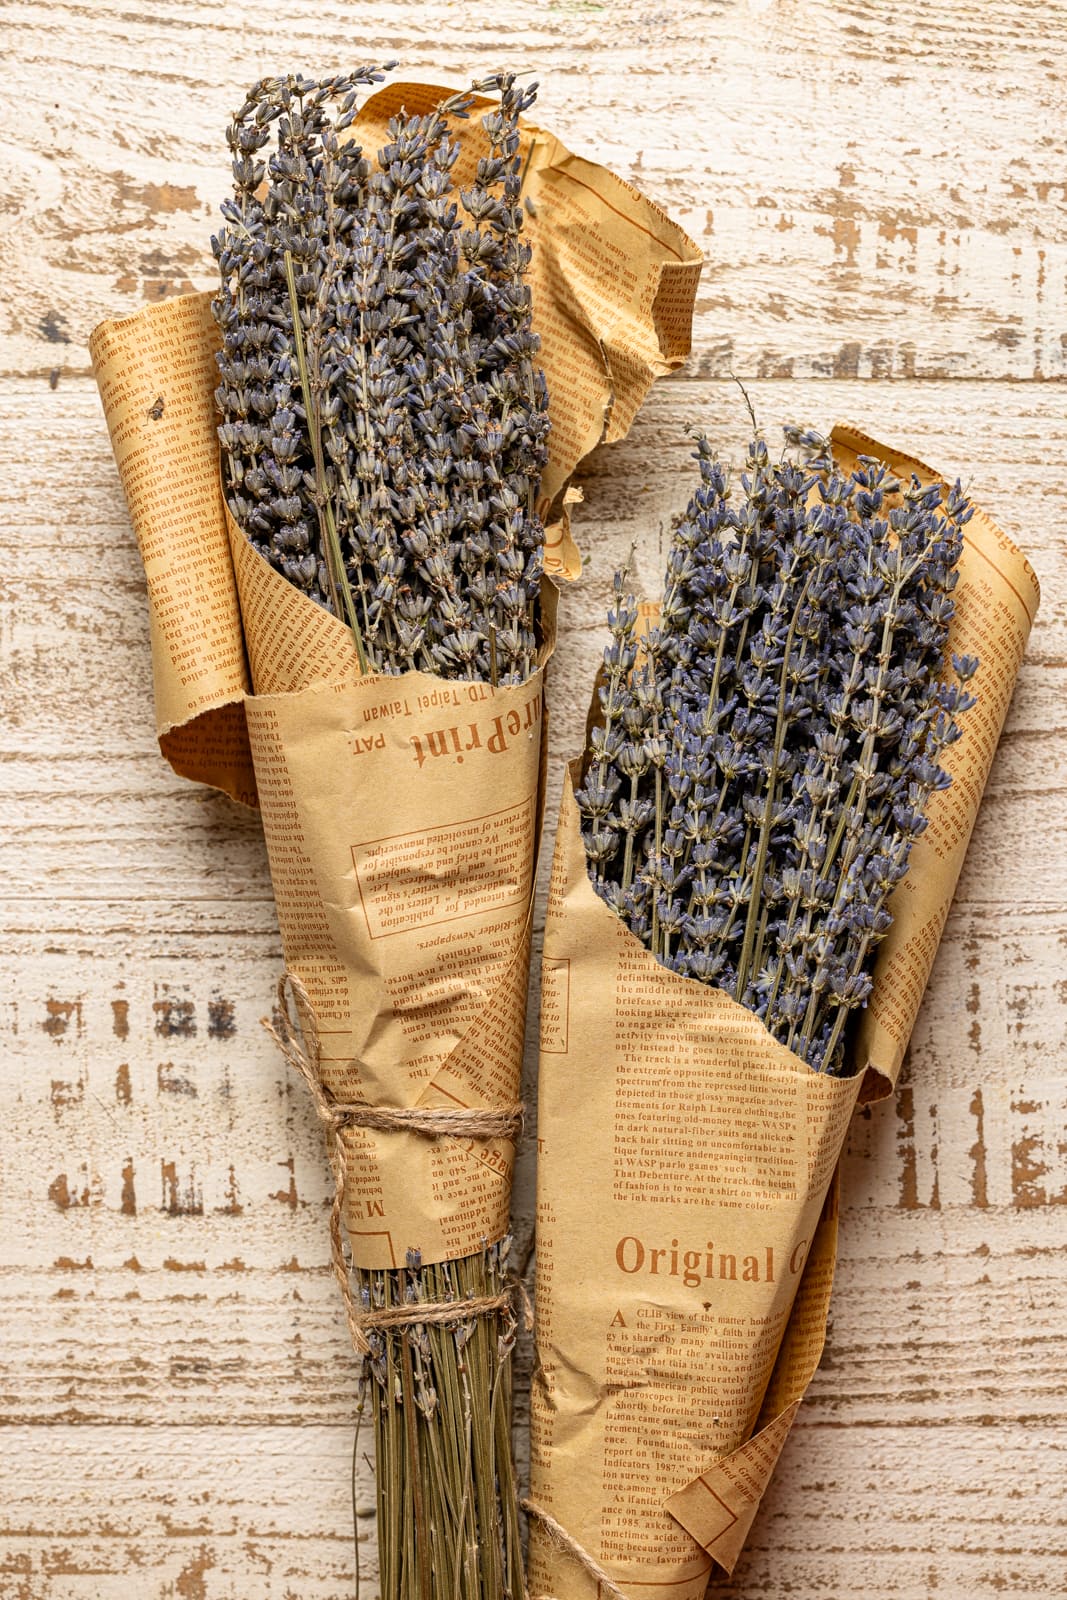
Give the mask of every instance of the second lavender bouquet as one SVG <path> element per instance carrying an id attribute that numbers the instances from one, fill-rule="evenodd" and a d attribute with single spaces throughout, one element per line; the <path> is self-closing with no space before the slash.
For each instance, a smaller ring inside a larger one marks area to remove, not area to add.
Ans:
<path id="1" fill-rule="evenodd" d="M 863 456 L 849 477 L 835 470 L 827 439 L 787 428 L 789 453 L 775 463 L 762 436 L 753 441 L 737 499 L 705 439 L 697 443 L 701 485 L 673 537 L 659 624 L 637 640 L 637 605 L 618 577 L 598 726 L 593 730 L 586 776 L 576 795 L 594 887 L 644 944 L 671 970 L 723 989 L 762 1020 L 770 1033 L 818 1071 L 844 1073 L 847 1020 L 871 994 L 874 951 L 891 926 L 888 898 L 906 874 L 913 842 L 926 830 L 929 798 L 952 781 L 941 760 L 963 731 L 957 718 L 975 703 L 965 686 L 979 668 L 974 656 L 946 656 L 964 528 L 973 514 L 959 486 L 899 482 L 882 460 Z"/>
<path id="2" fill-rule="evenodd" d="M 531 1587 L 559 1600 L 669 1592 L 673 1600 L 702 1600 L 713 1564 L 732 1570 L 822 1347 L 837 1243 L 837 1163 L 856 1100 L 888 1093 L 901 1064 L 989 767 L 1031 615 L 1025 560 L 963 493 L 922 466 L 844 428 L 830 438 L 791 428 L 777 460 L 759 435 L 736 482 L 700 439 L 698 485 L 672 536 L 661 605 L 642 609 L 618 577 L 587 752 L 572 765 L 563 800 L 545 937 L 539 1101 L 537 1369 L 533 1400 Z M 1020 613 L 1017 634 L 1002 631 L 1011 604 Z"/>

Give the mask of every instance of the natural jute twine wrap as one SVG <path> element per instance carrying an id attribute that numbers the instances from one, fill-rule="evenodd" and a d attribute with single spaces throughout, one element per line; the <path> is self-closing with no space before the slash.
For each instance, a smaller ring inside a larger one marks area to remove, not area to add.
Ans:
<path id="1" fill-rule="evenodd" d="M 538 1521 L 556 1546 L 575 1560 L 599 1585 L 598 1600 L 631 1600 L 628 1596 L 617 1586 L 606 1571 L 596 1562 L 556 1519 L 530 1499 L 524 1499 L 521 1503 L 522 1509 L 531 1517 Z M 536 1600 L 553 1600 L 548 1596 L 539 1596 Z"/>
<path id="2" fill-rule="evenodd" d="M 335 1183 L 330 1223 L 332 1269 L 341 1291 L 351 1339 L 358 1354 L 369 1355 L 368 1332 L 418 1324 L 458 1323 L 510 1307 L 517 1289 L 525 1301 L 521 1284 L 513 1284 L 497 1295 L 473 1296 L 461 1300 L 369 1309 L 358 1306 L 352 1291 L 349 1265 L 345 1255 L 343 1224 L 347 1179 L 343 1129 L 353 1126 L 383 1131 L 406 1131 L 432 1138 L 493 1139 L 506 1138 L 517 1142 L 521 1136 L 524 1107 L 520 1104 L 501 1110 L 479 1109 L 392 1108 L 335 1100 L 321 1080 L 318 1023 L 309 995 L 299 978 L 287 972 L 277 983 L 277 1019 L 262 1018 L 262 1023 L 291 1067 L 300 1073 L 309 1089 L 318 1116 L 325 1129 L 327 1151 Z"/>

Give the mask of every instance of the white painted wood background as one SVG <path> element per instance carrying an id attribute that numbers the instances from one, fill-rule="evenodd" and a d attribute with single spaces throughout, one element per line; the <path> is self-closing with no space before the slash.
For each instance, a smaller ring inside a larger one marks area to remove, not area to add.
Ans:
<path id="1" fill-rule="evenodd" d="M 280 957 L 259 825 L 233 805 L 172 778 L 154 746 L 143 584 L 85 351 L 96 320 L 211 281 L 208 233 L 228 175 L 222 130 L 245 85 L 264 72 L 398 56 L 411 76 L 458 82 L 506 63 L 538 73 L 543 121 L 663 203 L 707 248 L 689 371 L 658 387 L 628 441 L 593 458 L 577 523 L 588 573 L 567 601 L 552 691 L 554 783 L 579 737 L 612 567 L 637 539 L 640 581 L 655 592 L 667 519 L 687 498 L 687 420 L 737 452 L 746 422 L 729 370 L 743 376 L 766 425 L 790 417 L 827 426 L 840 415 L 971 480 L 973 493 L 1032 554 L 1044 602 L 898 1099 L 855 1124 L 847 1166 L 840 1270 L 827 1353 L 727 1598 L 967 1600 L 1067 1594 L 1067 997 L 1065 415 L 1067 360 L 1067 5 L 1061 0 L 547 0 L 429 0 L 1 2 L 0 511 L 4 712 L 0 899 L 4 1056 L 0 1098 L 0 1598 L 15 1600 L 340 1600 L 353 1592 L 349 1473 L 355 1370 L 326 1262 L 326 1172 L 313 1115 L 259 1030 Z M 363 1557 L 373 1575 L 371 1478 L 361 1463 L 358 1490 Z M 528 1240 L 531 1190 L 527 1159 L 516 1225 Z"/>

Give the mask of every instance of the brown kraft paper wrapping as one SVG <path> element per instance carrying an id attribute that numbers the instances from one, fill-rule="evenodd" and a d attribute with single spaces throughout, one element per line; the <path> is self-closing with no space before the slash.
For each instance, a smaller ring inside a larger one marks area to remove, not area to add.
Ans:
<path id="1" fill-rule="evenodd" d="M 950 648 L 982 658 L 963 738 L 948 751 L 953 786 L 934 797 L 928 829 L 913 848 L 910 872 L 893 896 L 894 929 L 880 948 L 872 997 L 855 1036 L 852 1076 L 838 1080 L 814 1073 L 725 993 L 665 970 L 598 897 L 589 881 L 574 794 L 582 763 L 572 763 L 563 799 L 545 931 L 539 1105 L 536 1332 L 538 1360 L 532 1403 L 532 1497 L 629 1596 L 701 1600 L 715 1565 L 732 1571 L 823 1346 L 836 1249 L 838 1158 L 855 1103 L 891 1093 L 936 953 L 1037 605 L 1037 582 L 1025 558 L 980 509 L 965 531 Z M 530 1594 L 565 1600 L 593 1600 L 598 1584 L 534 1519 L 531 1533 Z M 898 472 L 930 481 L 939 475 L 850 427 L 832 434 L 835 458 L 849 472 L 858 453 L 881 456 Z"/>
<path id="2" fill-rule="evenodd" d="M 207 293 L 175 299 L 96 329 L 91 344 L 94 367 L 147 578 L 159 741 L 175 771 L 261 808 L 287 969 L 304 983 L 316 1012 L 322 1081 L 333 1098 L 398 1108 L 508 1108 L 518 1099 L 527 986 L 531 902 L 543 780 L 542 668 L 554 638 L 555 589 L 546 583 L 542 664 L 521 688 L 452 683 L 420 673 L 360 678 L 348 629 L 274 573 L 231 522 L 221 492 L 214 397 L 218 338 Z M 568 528 L 569 481 L 579 460 L 600 441 L 623 436 L 652 380 L 685 358 L 700 257 L 697 247 L 659 210 L 605 170 L 568 153 L 551 134 L 525 127 L 533 308 L 550 395 L 550 452 L 539 508 L 549 519 L 545 568 L 565 578 L 580 565 Z M 343 1131 L 347 1155 L 346 1218 L 355 1262 L 366 1269 L 399 1266 L 412 1246 L 430 1263 L 470 1254 L 507 1231 L 513 1142 L 435 1138 L 348 1128 Z M 367 101 L 354 130 L 369 151 L 380 147 L 394 111 L 426 112 L 450 91 L 411 84 L 389 86 Z M 487 143 L 478 120 L 458 124 L 457 185 L 468 182 Z"/>

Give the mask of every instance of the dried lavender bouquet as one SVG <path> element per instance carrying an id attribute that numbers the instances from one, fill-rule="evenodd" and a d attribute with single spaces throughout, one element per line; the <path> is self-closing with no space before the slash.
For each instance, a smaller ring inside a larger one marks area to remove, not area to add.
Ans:
<path id="1" fill-rule="evenodd" d="M 504 73 L 474 87 L 496 101 L 481 119 L 488 145 L 470 184 L 457 192 L 455 124 L 471 112 L 471 95 L 455 95 L 429 114 L 393 117 L 386 147 L 367 154 L 350 134 L 359 92 L 387 70 L 368 67 L 316 83 L 297 77 L 264 80 L 254 87 L 229 128 L 235 188 L 214 246 L 222 282 L 214 307 L 222 339 L 217 396 L 226 498 L 236 525 L 273 570 L 349 628 L 362 674 L 394 676 L 417 671 L 455 684 L 524 685 L 538 665 L 543 528 L 535 507 L 548 430 L 547 393 L 536 358 L 524 239 L 518 121 L 536 94 Z M 517 1328 L 507 1271 L 508 1240 L 497 1238 L 469 1257 L 424 1264 L 416 1248 L 397 1269 L 354 1268 L 377 1446 L 379 1552 L 382 1592 L 399 1600 L 495 1600 L 524 1593 L 510 1438 L 510 1356 Z M 412 1311 L 422 1302 L 438 1308 L 423 1322 Z"/>
<path id="2" fill-rule="evenodd" d="M 327 80 L 267 79 L 255 86 L 229 129 L 236 195 L 222 207 L 226 226 L 212 242 L 223 284 L 214 306 L 223 341 L 217 396 L 228 505 L 251 543 L 288 581 L 350 626 L 363 671 L 395 674 L 418 667 L 448 679 L 524 682 L 535 660 L 544 531 L 534 507 L 547 452 L 548 406 L 525 275 L 531 251 L 523 240 L 518 120 L 537 94 L 505 74 L 475 85 L 473 93 L 498 93 L 498 108 L 481 118 L 491 148 L 471 185 L 457 195 L 451 174 L 459 151 L 451 130 L 470 111 L 471 95 L 456 95 L 429 115 L 393 118 L 389 143 L 372 162 L 354 140 L 340 138 L 355 120 L 359 88 L 381 81 L 387 69 L 366 68 Z M 260 156 L 274 132 L 276 146 L 265 163 Z"/>
<path id="3" fill-rule="evenodd" d="M 159 747 L 175 772 L 260 811 L 287 973 L 272 1026 L 288 1060 L 305 1078 L 323 1127 L 334 1180 L 329 1255 L 377 1415 L 382 1576 L 389 1597 L 518 1595 L 523 1588 L 507 1433 L 514 1298 L 505 1256 L 524 1041 L 536 855 L 544 796 L 543 675 L 553 641 L 555 589 L 540 573 L 573 577 L 580 562 L 567 526 L 568 485 L 578 463 L 601 438 L 622 438 L 653 380 L 685 358 L 701 253 L 679 227 L 633 188 L 520 115 L 533 94 L 500 75 L 478 97 L 423 83 L 388 82 L 372 67 L 317 82 L 291 76 L 256 84 L 230 127 L 235 185 L 217 242 L 219 293 L 184 295 L 101 323 L 90 340 L 96 377 L 146 576 Z M 315 1139 L 293 1159 L 317 1173 L 322 1157 Z M 295 1145 L 307 1141 L 307 1121 L 290 1125 Z"/>
<path id="4" fill-rule="evenodd" d="M 941 757 L 963 732 L 958 718 L 976 702 L 965 687 L 979 666 L 973 657 L 945 657 L 964 527 L 972 514 L 958 482 L 946 497 L 940 485 L 900 484 L 882 461 L 865 456 L 850 476 L 835 470 L 827 439 L 789 427 L 786 452 L 775 462 L 761 436 L 751 443 L 738 497 L 704 437 L 696 444 L 701 483 L 673 534 L 659 624 L 638 640 L 636 602 L 618 575 L 599 703 L 603 722 L 592 730 L 584 781 L 577 793 L 590 872 L 597 892 L 662 963 L 682 975 L 721 987 L 761 1019 L 771 1034 L 818 1072 L 847 1073 L 847 1020 L 869 997 L 874 953 L 892 923 L 888 899 L 907 872 L 912 844 L 926 828 L 929 796 L 951 783 Z"/>
<path id="5" fill-rule="evenodd" d="M 682 1600 L 703 1600 L 713 1562 L 731 1571 L 822 1347 L 836 1249 L 836 1166 L 869 1058 L 853 1048 L 853 1025 L 871 992 L 874 954 L 887 933 L 903 882 L 973 700 L 967 686 L 978 665 L 949 642 L 968 505 L 960 489 L 899 478 L 871 454 L 839 468 L 821 436 L 790 428 L 778 460 L 757 435 L 737 486 L 702 438 L 696 447 L 701 479 L 672 535 L 659 619 L 646 629 L 624 575 L 618 575 L 588 746 L 565 785 L 545 934 L 539 1107 L 537 1356 L 532 1406 L 531 1587 L 558 1600 L 636 1593 L 659 1587 Z"/>

